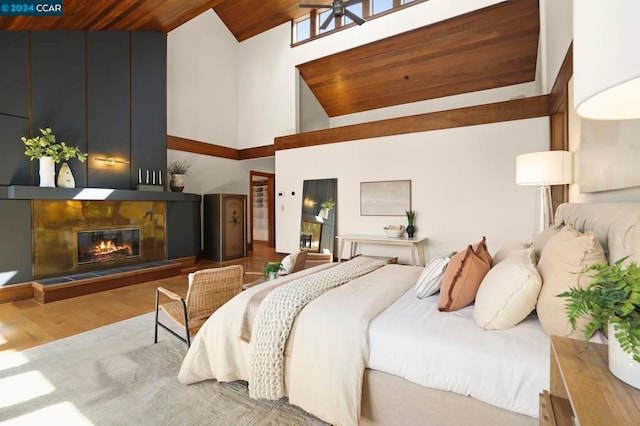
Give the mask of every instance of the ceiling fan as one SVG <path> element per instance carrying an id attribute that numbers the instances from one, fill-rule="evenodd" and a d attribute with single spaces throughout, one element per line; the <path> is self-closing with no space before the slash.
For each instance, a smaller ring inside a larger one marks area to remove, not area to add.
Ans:
<path id="1" fill-rule="evenodd" d="M 354 4 L 360 3 L 364 0 L 349 0 L 345 1 L 341 0 L 333 0 L 332 5 L 306 4 L 300 4 L 299 7 L 319 9 L 332 9 L 332 11 L 320 26 L 320 30 L 325 30 L 329 26 L 330 22 L 333 18 L 339 18 L 345 15 L 358 25 L 362 25 L 365 21 L 365 20 L 349 10 L 345 7 Z"/>

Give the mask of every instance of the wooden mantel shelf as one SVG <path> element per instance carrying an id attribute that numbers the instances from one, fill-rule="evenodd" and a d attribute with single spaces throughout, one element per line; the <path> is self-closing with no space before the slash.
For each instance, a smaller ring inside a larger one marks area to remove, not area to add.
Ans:
<path id="1" fill-rule="evenodd" d="M 29 200 L 85 200 L 144 201 L 162 201 L 185 202 L 200 202 L 201 196 L 197 194 L 193 194 L 176 192 L 144 191 L 112 189 L 96 188 L 53 188 L 33 186 L 20 186 L 14 185 L 12 186 L 0 187 L 0 199 Z"/>

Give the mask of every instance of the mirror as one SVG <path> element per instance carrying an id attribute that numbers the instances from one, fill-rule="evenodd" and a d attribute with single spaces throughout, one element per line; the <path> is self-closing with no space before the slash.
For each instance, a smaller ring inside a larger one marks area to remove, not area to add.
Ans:
<path id="1" fill-rule="evenodd" d="M 305 180 L 303 183 L 302 204 L 300 238 L 300 249 L 312 252 L 326 254 L 333 254 L 333 249 L 336 229 L 337 191 L 337 179 L 319 179 L 317 180 Z"/>

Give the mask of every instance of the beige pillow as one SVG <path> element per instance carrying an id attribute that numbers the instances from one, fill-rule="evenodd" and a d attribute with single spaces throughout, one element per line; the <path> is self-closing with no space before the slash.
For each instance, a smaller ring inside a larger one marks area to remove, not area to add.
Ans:
<path id="1" fill-rule="evenodd" d="M 476 296 L 473 316 L 476 323 L 480 328 L 498 330 L 512 328 L 527 317 L 536 308 L 536 303 L 542 284 L 540 276 L 535 267 L 533 248 L 514 250 L 505 258 L 494 266 L 483 279 Z"/>
<path id="2" fill-rule="evenodd" d="M 580 273 L 587 267 L 594 264 L 606 264 L 607 260 L 603 248 L 595 236 L 590 232 L 583 234 L 577 231 L 571 226 L 567 225 L 548 241 L 542 252 L 538 267 L 543 283 L 537 304 L 537 314 L 546 333 L 556 335 L 580 339 L 584 339 L 584 328 L 591 318 L 582 318 L 577 321 L 577 330 L 573 331 L 565 311 L 566 299 L 556 296 L 572 288 L 584 288 L 592 282 L 592 278 Z"/>
<path id="3" fill-rule="evenodd" d="M 448 312 L 458 310 L 470 304 L 474 301 L 477 291 L 484 277 L 490 269 L 490 260 L 487 261 L 486 245 L 483 237 L 483 241 L 475 245 L 476 249 L 471 245 L 451 258 L 447 267 L 440 290 L 439 310 Z"/>
<path id="4" fill-rule="evenodd" d="M 492 267 L 495 267 L 497 264 L 506 259 L 513 253 L 533 246 L 531 243 L 512 242 L 507 244 L 502 247 L 493 255 L 492 262 Z"/>
<path id="5" fill-rule="evenodd" d="M 539 261 L 542 252 L 544 248 L 550 240 L 552 238 L 564 227 L 564 223 L 559 223 L 561 224 L 554 225 L 544 230 L 534 238 L 533 245 L 535 251 L 536 261 Z"/>

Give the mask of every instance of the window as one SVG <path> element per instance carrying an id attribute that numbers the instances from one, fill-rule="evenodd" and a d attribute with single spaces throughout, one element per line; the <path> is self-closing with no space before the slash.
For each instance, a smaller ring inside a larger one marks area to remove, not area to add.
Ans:
<path id="1" fill-rule="evenodd" d="M 403 5 L 409 3 L 410 3 L 415 0 L 402 0 L 402 2 L 401 2 Z"/>
<path id="2" fill-rule="evenodd" d="M 345 9 L 346 9 L 358 16 L 362 18 L 363 16 L 363 5 L 362 3 L 358 3 L 356 4 L 352 4 L 345 7 Z M 343 25 L 351 24 L 353 22 L 350 18 L 345 15 L 343 18 Z"/>
<path id="3" fill-rule="evenodd" d="M 375 15 L 391 9 L 393 8 L 393 0 L 371 0 L 372 6 L 371 4 L 372 10 L 372 15 Z"/>
<path id="4" fill-rule="evenodd" d="M 333 15 L 333 10 L 331 9 L 326 10 L 326 11 L 319 13 L 318 26 L 318 32 L 316 33 L 320 34 L 333 30 L 335 27 L 335 19 L 331 17 L 329 24 L 325 29 L 321 29 L 320 27 L 329 17 Z"/>
<path id="5" fill-rule="evenodd" d="M 302 41 L 307 39 L 311 37 L 311 20 L 308 16 L 307 18 L 296 22 L 295 25 L 295 31 L 294 38 L 295 42 Z"/>

